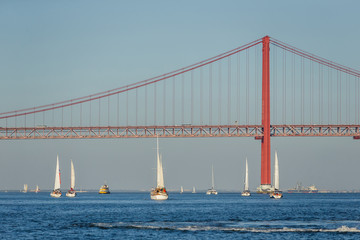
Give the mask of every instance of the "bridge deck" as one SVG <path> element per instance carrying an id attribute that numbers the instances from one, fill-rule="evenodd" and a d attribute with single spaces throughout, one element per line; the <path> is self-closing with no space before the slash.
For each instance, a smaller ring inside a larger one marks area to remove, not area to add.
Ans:
<path id="1" fill-rule="evenodd" d="M 253 137 L 261 140 L 263 133 L 263 129 L 262 125 L 208 125 L 201 126 L 188 125 L 173 126 L 109 126 L 87 127 L 48 127 L 44 126 L 38 127 L 16 128 L 0 128 L 0 140 L 28 139 L 74 139 L 97 138 L 139 138 L 166 137 L 179 137 L 183 138 L 190 137 Z M 337 136 L 360 137 L 360 125 L 271 125 L 271 137 L 317 136 L 320 137 L 333 136 Z"/>

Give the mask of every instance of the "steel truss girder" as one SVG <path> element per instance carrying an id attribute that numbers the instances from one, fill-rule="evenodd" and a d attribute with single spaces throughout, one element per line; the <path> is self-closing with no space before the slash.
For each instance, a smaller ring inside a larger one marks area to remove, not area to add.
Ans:
<path id="1" fill-rule="evenodd" d="M 260 140 L 263 136 L 263 129 L 262 125 L 184 125 L 180 126 L 117 126 L 101 127 L 97 126 L 91 127 L 54 127 L 0 128 L 0 140 L 28 139 L 77 139 L 100 138 L 150 138 L 158 136 L 161 137 L 179 137 L 183 138 L 190 137 L 255 137 Z M 348 137 L 360 136 L 360 125 L 271 125 L 271 137 L 285 137 L 306 136 L 311 137 L 350 136 Z"/>

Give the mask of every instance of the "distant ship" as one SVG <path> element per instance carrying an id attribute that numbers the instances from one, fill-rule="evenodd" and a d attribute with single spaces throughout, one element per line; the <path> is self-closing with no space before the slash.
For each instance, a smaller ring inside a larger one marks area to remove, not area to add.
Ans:
<path id="1" fill-rule="evenodd" d="M 306 188 L 304 187 L 302 187 L 301 183 L 297 183 L 296 187 L 293 188 L 288 190 L 287 192 L 290 193 L 318 193 L 318 189 L 314 186 L 316 185 L 312 185 Z"/>
<path id="2" fill-rule="evenodd" d="M 110 194 L 109 186 L 105 184 L 103 185 L 102 185 L 99 191 L 99 194 Z"/>
<path id="3" fill-rule="evenodd" d="M 206 193 L 208 195 L 216 195 L 219 193 L 215 190 L 214 185 L 214 169 L 212 164 L 212 185 L 211 189 L 208 189 Z"/>
<path id="4" fill-rule="evenodd" d="M 270 198 L 273 198 L 278 199 L 283 197 L 282 191 L 280 191 L 279 186 L 279 165 L 277 153 L 275 150 L 275 155 L 274 172 L 274 191 L 269 194 Z"/>
<path id="5" fill-rule="evenodd" d="M 76 196 L 76 192 L 74 188 L 75 188 L 75 172 L 73 162 L 71 159 L 71 177 L 70 182 L 71 180 L 70 189 L 66 194 L 67 197 L 74 197 Z"/>
<path id="6" fill-rule="evenodd" d="M 36 189 L 33 191 L 36 193 L 40 192 L 39 186 L 37 185 L 36 184 Z"/>
<path id="7" fill-rule="evenodd" d="M 61 197 L 62 194 L 60 190 L 61 180 L 60 175 L 59 162 L 59 158 L 57 155 L 57 161 L 55 174 L 55 178 L 54 189 L 51 193 L 51 197 L 55 197 L 57 198 Z"/>
<path id="8" fill-rule="evenodd" d="M 196 193 L 195 187 L 193 187 L 192 193 Z"/>
<path id="9" fill-rule="evenodd" d="M 248 162 L 246 157 L 246 163 L 245 176 L 244 187 L 244 191 L 242 192 L 242 196 L 250 196 L 251 194 L 249 190 L 248 174 Z"/>
<path id="10" fill-rule="evenodd" d="M 183 188 L 183 186 L 181 186 L 180 191 L 181 195 L 184 191 Z"/>
<path id="11" fill-rule="evenodd" d="M 159 142 L 157 137 L 157 184 L 156 188 L 151 191 L 150 194 L 152 200 L 167 200 L 168 198 L 168 194 L 164 185 L 163 167 L 162 164 L 162 157 L 163 156 L 159 155 Z"/>

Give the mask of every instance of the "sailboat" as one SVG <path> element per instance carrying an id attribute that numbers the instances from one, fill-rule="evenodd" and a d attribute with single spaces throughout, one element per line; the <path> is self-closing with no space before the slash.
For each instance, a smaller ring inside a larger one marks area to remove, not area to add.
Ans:
<path id="1" fill-rule="evenodd" d="M 33 191 L 36 193 L 40 192 L 39 186 L 37 185 L 36 184 L 36 189 Z"/>
<path id="2" fill-rule="evenodd" d="M 76 192 L 74 188 L 75 188 L 75 174 L 73 162 L 71 159 L 71 180 L 70 189 L 66 194 L 67 197 L 74 197 L 76 196 Z"/>
<path id="3" fill-rule="evenodd" d="M 54 189 L 51 193 L 50 195 L 53 197 L 61 197 L 62 194 L 60 190 L 61 181 L 59 165 L 59 158 L 57 155 L 57 162 L 55 174 L 55 180 Z"/>
<path id="4" fill-rule="evenodd" d="M 244 191 L 242 192 L 242 196 L 249 196 L 251 195 L 249 190 L 248 175 L 248 161 L 246 157 L 246 167 L 245 176 L 244 187 Z"/>
<path id="5" fill-rule="evenodd" d="M 212 164 L 212 185 L 211 189 L 208 189 L 206 193 L 208 195 L 212 195 L 210 194 L 217 195 L 218 193 L 214 188 L 214 169 Z"/>
<path id="6" fill-rule="evenodd" d="M 183 186 L 181 186 L 180 191 L 181 195 L 184 191 L 183 188 Z"/>
<path id="7" fill-rule="evenodd" d="M 196 193 L 195 187 L 193 187 L 192 193 Z"/>
<path id="8" fill-rule="evenodd" d="M 25 193 L 27 193 L 28 189 L 28 185 L 26 184 L 24 184 L 24 187 L 22 192 Z"/>
<path id="9" fill-rule="evenodd" d="M 164 185 L 163 169 L 162 162 L 162 157 L 163 156 L 159 155 L 159 142 L 157 137 L 157 184 L 156 188 L 152 190 L 150 194 L 152 200 L 164 200 L 168 199 L 168 194 Z"/>
<path id="10" fill-rule="evenodd" d="M 279 189 L 279 165 L 278 158 L 276 150 L 275 152 L 274 170 L 274 191 L 270 193 L 270 197 L 273 198 L 278 199 L 283 197 L 283 195 L 281 191 Z"/>

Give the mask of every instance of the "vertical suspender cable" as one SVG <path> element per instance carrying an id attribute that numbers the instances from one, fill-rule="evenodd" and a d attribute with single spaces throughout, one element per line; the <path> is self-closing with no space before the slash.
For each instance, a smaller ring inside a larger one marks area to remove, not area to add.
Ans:
<path id="1" fill-rule="evenodd" d="M 332 122 L 332 103 L 333 101 L 332 94 L 333 96 L 332 91 L 332 73 L 331 68 L 328 68 L 328 83 L 329 81 L 328 86 L 328 124 L 331 124 Z"/>
<path id="2" fill-rule="evenodd" d="M 191 73 L 191 90 L 190 88 L 191 94 L 191 102 L 190 106 L 191 104 L 190 108 L 191 106 L 191 119 L 190 123 L 193 124 L 194 124 L 194 83 L 193 74 L 194 70 L 192 70 Z"/>
<path id="3" fill-rule="evenodd" d="M 200 68 L 200 124 L 203 125 L 203 68 L 204 67 Z"/>
<path id="4" fill-rule="evenodd" d="M 240 88 L 241 90 L 240 81 L 240 53 L 238 53 L 237 56 L 237 66 L 236 64 L 237 68 L 237 96 L 236 100 L 237 106 L 237 121 L 239 124 L 240 120 Z"/>
<path id="5" fill-rule="evenodd" d="M 166 123 L 166 84 L 167 80 L 164 81 L 163 90 L 163 124 L 165 127 Z"/>
<path id="6" fill-rule="evenodd" d="M 212 122 L 212 64 L 210 64 L 209 67 L 209 123 L 211 126 Z"/>
<path id="7" fill-rule="evenodd" d="M 120 126 L 119 119 L 119 92 L 117 95 L 117 126 Z"/>
<path id="8" fill-rule="evenodd" d="M 99 123 L 98 126 L 101 126 L 101 98 L 97 99 L 99 100 L 99 106 L 98 115 L 98 119 Z"/>
<path id="9" fill-rule="evenodd" d="M 108 126 L 110 126 L 110 96 L 106 97 L 108 98 Z"/>
<path id="10" fill-rule="evenodd" d="M 221 83 L 221 61 L 222 60 L 218 61 L 218 68 L 219 66 L 218 75 L 218 89 L 219 97 L 218 95 L 219 100 L 218 111 L 219 119 L 218 117 L 219 121 L 218 123 L 219 125 L 221 124 L 222 114 L 221 108 L 222 106 L 221 92 L 222 88 Z"/>
<path id="11" fill-rule="evenodd" d="M 314 109 L 313 102 L 313 63 L 310 59 L 310 124 L 313 124 L 313 107 Z"/>
<path id="12" fill-rule="evenodd" d="M 295 88 L 296 90 L 295 83 L 295 70 L 296 72 L 295 63 L 295 54 L 292 54 L 292 99 L 291 97 L 292 101 L 292 124 L 295 124 L 295 107 L 296 93 Z"/>
<path id="13" fill-rule="evenodd" d="M 274 94 L 273 100 L 274 98 L 274 105 L 273 103 L 274 109 L 274 120 L 275 124 L 278 124 L 277 119 L 278 111 L 277 111 L 278 106 L 277 99 L 278 92 L 277 85 L 277 69 L 278 71 L 277 62 L 277 49 L 275 46 L 274 51 L 274 62 L 273 60 L 274 68 L 274 76 L 272 80 L 274 84 Z"/>
<path id="14" fill-rule="evenodd" d="M 155 82 L 154 85 L 154 126 L 156 126 L 157 122 L 156 124 L 157 110 L 157 82 Z"/>
<path id="15" fill-rule="evenodd" d="M 249 51 L 250 50 L 246 49 L 246 124 L 249 125 Z"/>
<path id="16" fill-rule="evenodd" d="M 175 127 L 175 101 L 176 97 L 175 96 L 176 93 L 175 88 L 176 90 L 175 81 L 175 75 L 173 78 L 173 95 L 172 93 L 173 97 L 172 110 L 173 124 Z"/>
<path id="17" fill-rule="evenodd" d="M 254 106 L 255 120 L 255 124 L 258 124 L 258 90 L 258 46 L 255 46 L 255 59 L 254 57 L 255 63 L 255 68 L 254 89 L 254 99 L 255 97 Z"/>
<path id="18" fill-rule="evenodd" d="M 136 88 L 135 92 L 135 96 L 136 100 L 135 99 L 136 103 L 135 110 L 136 115 L 135 120 L 135 125 L 138 126 L 138 88 Z"/>
<path id="19" fill-rule="evenodd" d="M 139 105 L 138 103 L 139 99 L 138 95 L 139 89 L 136 88 L 135 91 L 135 126 L 139 125 L 138 124 L 138 111 Z"/>
<path id="20" fill-rule="evenodd" d="M 147 124 L 147 104 L 148 106 L 147 101 L 147 97 L 148 93 L 147 88 L 147 84 L 145 87 L 145 97 L 144 101 L 145 109 L 145 127 Z"/>
<path id="21" fill-rule="evenodd" d="M 228 124 L 231 124 L 231 56 L 229 56 L 228 59 L 228 109 L 227 107 L 228 113 Z"/>
<path id="22" fill-rule="evenodd" d="M 301 123 L 303 126 L 304 122 L 304 93 L 305 89 L 303 88 L 305 88 L 304 81 L 304 59 L 305 58 L 301 57 Z"/>

